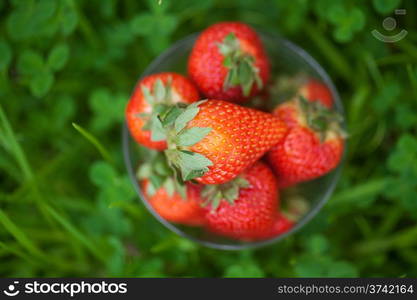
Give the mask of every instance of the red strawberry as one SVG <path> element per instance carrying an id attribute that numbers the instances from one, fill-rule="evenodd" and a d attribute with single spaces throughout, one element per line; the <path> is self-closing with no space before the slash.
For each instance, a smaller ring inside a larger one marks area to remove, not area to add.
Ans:
<path id="1" fill-rule="evenodd" d="M 289 219 L 281 213 L 277 213 L 275 220 L 269 232 L 265 234 L 265 233 L 261 234 L 255 238 L 258 240 L 262 240 L 274 238 L 286 232 L 292 228 L 294 224 L 294 222 Z"/>
<path id="2" fill-rule="evenodd" d="M 268 150 L 282 139 L 287 129 L 283 122 L 271 114 L 248 108 L 220 100 L 206 100 L 191 104 L 185 110 L 178 108 L 168 113 L 162 121 L 168 134 L 168 149 L 166 153 L 169 161 L 182 176 L 183 180 L 193 179 L 204 184 L 217 184 L 224 183 L 233 179 L 262 156 Z"/>
<path id="3" fill-rule="evenodd" d="M 317 79 L 310 77 L 308 77 L 304 74 L 298 74 L 294 76 L 289 76 L 283 75 L 272 79 L 266 90 L 267 92 L 267 101 L 264 102 L 269 110 L 273 109 L 277 104 L 282 103 L 282 100 L 295 99 L 301 96 L 312 102 L 319 101 L 328 108 L 332 108 L 334 100 L 333 101 L 332 93 L 328 86 L 323 82 Z"/>
<path id="4" fill-rule="evenodd" d="M 276 115 L 286 123 L 289 129 L 285 137 L 267 153 L 267 157 L 269 162 L 277 174 L 280 187 L 287 187 L 297 183 L 314 179 L 327 173 L 336 167 L 340 161 L 343 153 L 344 144 L 343 140 L 344 134 L 340 126 L 341 121 L 340 116 L 324 107 L 320 102 L 310 102 L 300 96 L 300 99 L 289 101 L 280 105 L 275 109 L 274 114 Z"/>
<path id="5" fill-rule="evenodd" d="M 137 142 L 147 147 L 163 151 L 166 147 L 166 142 L 162 137 L 155 134 L 152 135 L 153 128 L 157 123 L 153 121 L 157 113 L 178 102 L 190 103 L 198 100 L 199 96 L 198 91 L 188 79 L 181 75 L 176 73 L 167 72 L 150 75 L 144 78 L 139 82 L 126 108 L 126 118 L 128 127 L 132 135 Z"/>
<path id="6" fill-rule="evenodd" d="M 278 215 L 276 219 L 272 230 L 274 234 L 273 236 L 276 236 L 286 232 L 287 231 L 293 227 L 294 223 L 295 222 L 293 222 L 282 214 L 278 214 Z"/>
<path id="7" fill-rule="evenodd" d="M 209 200 L 211 204 L 206 207 L 207 211 L 206 217 L 207 223 L 207 228 L 211 231 L 220 235 L 243 240 L 253 240 L 269 234 L 275 224 L 277 211 L 279 202 L 279 194 L 276 179 L 271 170 L 262 162 L 257 162 L 244 172 L 235 180 L 220 186 L 207 186 L 203 192 L 203 196 Z"/>
<path id="8" fill-rule="evenodd" d="M 188 72 L 191 78 L 198 86 L 200 90 L 206 97 L 226 100 L 234 102 L 242 102 L 255 95 L 264 87 L 269 78 L 270 68 L 267 56 L 260 40 L 257 34 L 252 28 L 245 24 L 236 22 L 222 22 L 211 26 L 201 33 L 196 42 L 191 53 L 188 64 Z"/>
<path id="9" fill-rule="evenodd" d="M 329 88 L 323 83 L 322 82 L 315 79 L 310 79 L 299 89 L 299 94 L 305 98 L 310 101 L 319 101 L 325 106 L 328 108 L 332 108 L 333 102 L 332 94 Z"/>
<path id="10" fill-rule="evenodd" d="M 193 226 L 203 225 L 205 222 L 204 214 L 206 214 L 201 206 L 202 201 L 200 198 L 201 186 L 190 183 L 186 183 L 186 200 L 177 192 L 175 192 L 171 195 L 164 186 L 163 186 L 158 189 L 150 196 L 148 192 L 149 180 L 144 180 L 141 185 L 149 202 L 154 209 L 160 216 L 168 221 Z"/>
<path id="11" fill-rule="evenodd" d="M 147 162 L 141 165 L 137 172 L 137 177 L 141 185 L 145 197 L 154 209 L 160 216 L 168 221 L 189 225 L 200 225 L 204 223 L 204 211 L 201 205 L 202 200 L 200 198 L 201 186 L 190 183 L 183 185 L 179 185 L 177 181 L 173 178 L 173 173 L 167 162 L 165 155 L 161 152 L 151 151 L 147 158 Z"/>

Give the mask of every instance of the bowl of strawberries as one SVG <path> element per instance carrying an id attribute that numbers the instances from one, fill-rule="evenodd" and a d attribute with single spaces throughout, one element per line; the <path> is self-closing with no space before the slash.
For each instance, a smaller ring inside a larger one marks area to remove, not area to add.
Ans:
<path id="1" fill-rule="evenodd" d="M 174 232 L 206 246 L 222 249 L 241 249 L 265 245 L 278 241 L 305 225 L 321 208 L 330 196 L 338 180 L 345 151 L 345 127 L 342 104 L 335 88 L 326 72 L 308 53 L 292 43 L 280 37 L 257 31 L 245 24 L 238 22 L 221 22 L 177 42 L 151 63 L 139 80 L 126 107 L 126 122 L 123 132 L 123 147 L 127 169 L 140 199 L 153 215 L 163 224 Z"/>

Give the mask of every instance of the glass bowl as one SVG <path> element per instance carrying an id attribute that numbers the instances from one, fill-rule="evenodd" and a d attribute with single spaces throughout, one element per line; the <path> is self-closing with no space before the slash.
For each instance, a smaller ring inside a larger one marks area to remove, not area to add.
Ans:
<path id="1" fill-rule="evenodd" d="M 146 200 L 136 177 L 136 170 L 140 163 L 147 160 L 146 153 L 132 138 L 125 124 L 124 125 L 122 135 L 125 162 L 128 172 L 139 198 L 152 215 L 168 228 L 179 235 L 205 246 L 225 250 L 239 250 L 263 246 L 277 242 L 294 233 L 309 222 L 315 216 L 330 197 L 338 181 L 342 167 L 342 162 L 331 172 L 315 180 L 297 185 L 296 190 L 297 197 L 305 200 L 309 207 L 298 220 L 291 229 L 280 235 L 267 240 L 250 242 L 238 241 L 214 235 L 202 229 L 171 223 L 159 216 Z M 330 88 L 334 102 L 334 108 L 339 114 L 344 115 L 342 103 L 334 85 L 325 70 L 305 51 L 291 42 L 281 37 L 261 32 L 259 33 L 270 59 L 272 74 L 278 69 L 280 74 L 294 74 L 301 73 L 320 80 Z M 153 61 L 144 72 L 141 77 L 160 72 L 171 71 L 186 74 L 187 59 L 198 35 L 197 33 L 178 41 Z M 280 198 L 281 205 L 285 205 L 289 193 L 293 195 L 294 191 L 285 193 L 285 189 Z"/>

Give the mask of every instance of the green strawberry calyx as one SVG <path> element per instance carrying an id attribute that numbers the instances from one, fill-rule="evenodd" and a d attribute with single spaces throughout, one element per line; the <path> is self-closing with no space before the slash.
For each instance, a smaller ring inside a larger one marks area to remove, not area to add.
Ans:
<path id="1" fill-rule="evenodd" d="M 228 182 L 223 184 L 213 185 L 206 185 L 203 189 L 201 195 L 204 199 L 203 206 L 211 205 L 210 206 L 212 212 L 216 211 L 222 201 L 225 201 L 232 205 L 233 205 L 235 201 L 239 198 L 240 188 L 250 188 L 250 183 L 246 179 L 241 176 L 239 176 L 234 179 Z"/>
<path id="2" fill-rule="evenodd" d="M 259 69 L 254 65 L 255 61 L 253 56 L 243 51 L 238 38 L 236 37 L 234 33 L 229 33 L 218 46 L 220 52 L 223 56 L 223 66 L 227 68 L 228 72 L 223 84 L 223 89 L 226 90 L 232 87 L 238 86 L 242 87 L 243 95 L 247 97 L 251 92 L 253 84 L 256 83 L 259 89 L 262 89 L 263 83 L 259 75 Z"/>
<path id="3" fill-rule="evenodd" d="M 169 196 L 173 196 L 175 192 L 179 193 L 181 195 L 182 199 L 186 199 L 186 188 L 184 184 L 180 184 L 177 180 L 175 180 L 173 171 L 170 167 L 165 156 L 162 152 L 152 152 L 151 156 L 148 162 L 142 164 L 138 169 L 136 173 L 136 176 L 139 181 L 145 180 L 149 180 L 149 183 L 146 188 L 145 194 L 149 196 L 153 196 L 159 188 L 164 188 Z"/>
<path id="4" fill-rule="evenodd" d="M 165 152 L 168 162 L 172 168 L 178 181 L 182 182 L 203 176 L 213 164 L 210 160 L 203 155 L 189 150 L 194 145 L 203 139 L 211 132 L 212 128 L 206 127 L 187 127 L 188 122 L 194 119 L 200 110 L 199 105 L 208 100 L 203 100 L 187 105 L 182 103 L 178 103 L 157 116 L 158 126 L 154 126 L 158 130 L 157 134 L 163 136 L 167 141 L 168 147 Z"/>
<path id="5" fill-rule="evenodd" d="M 271 110 L 281 103 L 286 101 L 286 100 L 295 98 L 301 87 L 307 82 L 308 78 L 307 74 L 303 73 L 297 73 L 299 74 L 288 76 L 290 75 L 280 75 L 275 77 L 271 79 L 271 83 L 267 86 L 268 96 L 269 94 L 267 106 Z"/>
<path id="6" fill-rule="evenodd" d="M 346 132 L 342 129 L 343 117 L 338 113 L 330 109 L 325 106 L 319 101 L 310 101 L 303 97 L 304 96 L 300 96 L 295 100 L 300 108 L 305 119 L 306 125 L 313 130 L 319 135 L 321 142 L 325 141 L 327 137 L 330 133 L 334 133 L 343 138 L 346 138 L 347 136 Z"/>
<path id="7" fill-rule="evenodd" d="M 139 113 L 138 116 L 140 118 L 145 122 L 142 128 L 144 130 L 149 130 L 151 133 L 151 141 L 162 141 L 166 139 L 165 135 L 161 133 L 162 129 L 158 120 L 158 116 L 168 110 L 174 104 L 172 92 L 172 78 L 168 78 L 167 82 L 165 83 L 160 79 L 155 80 L 150 90 L 146 85 L 141 85 L 140 87 L 145 100 L 151 108 L 150 112 Z"/>

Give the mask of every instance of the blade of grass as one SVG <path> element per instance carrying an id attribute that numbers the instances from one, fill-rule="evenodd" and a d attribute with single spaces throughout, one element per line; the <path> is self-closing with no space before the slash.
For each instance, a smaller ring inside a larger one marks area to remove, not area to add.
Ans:
<path id="1" fill-rule="evenodd" d="M 39 190 L 36 185 L 35 179 L 31 168 L 24 152 L 20 145 L 17 141 L 16 136 L 10 123 L 5 113 L 1 104 L 0 105 L 0 128 L 2 128 L 4 132 L 5 143 L 8 145 L 9 149 L 11 155 L 14 156 L 17 163 L 23 174 L 24 181 L 33 186 L 32 187 L 33 197 L 38 204 L 44 202 L 44 198 L 40 194 Z M 37 205 L 43 215 L 44 215 L 48 221 L 49 219 L 43 208 L 45 206 L 41 206 Z"/>
<path id="2" fill-rule="evenodd" d="M 5 142 L 9 147 L 10 153 L 14 156 L 19 166 L 23 173 L 25 180 L 33 180 L 33 174 L 30 168 L 27 160 L 22 149 L 17 141 L 11 126 L 3 109 L 0 103 L 0 127 L 4 132 L 3 138 L 7 140 Z"/>
<path id="3" fill-rule="evenodd" d="M 389 178 L 378 178 L 369 181 L 365 183 L 357 185 L 344 191 L 338 193 L 333 196 L 331 201 L 328 204 L 329 207 L 333 207 L 341 205 L 348 205 L 350 206 L 364 198 L 368 198 L 376 195 L 384 190 L 389 182 Z"/>
<path id="4" fill-rule="evenodd" d="M 33 259 L 25 253 L 16 247 L 11 246 L 9 243 L 7 244 L 0 241 L 0 249 L 2 249 L 6 251 L 8 253 L 13 253 L 14 255 L 23 259 L 29 263 L 37 265 L 41 265 L 43 263 L 39 260 Z"/>
<path id="5" fill-rule="evenodd" d="M 417 57 L 417 47 L 412 43 L 411 43 L 406 39 L 402 39 L 402 40 L 392 45 L 396 46 L 402 50 L 410 56 L 416 59 Z"/>
<path id="6" fill-rule="evenodd" d="M 407 54 L 406 53 L 402 53 L 400 54 L 396 54 L 380 58 L 376 60 L 376 63 L 380 66 L 385 66 L 395 64 L 393 65 L 403 64 L 407 64 L 411 62 L 417 63 L 417 58 L 413 57 L 411 57 Z"/>
<path id="7" fill-rule="evenodd" d="M 81 144 L 77 143 L 69 149 L 65 150 L 56 156 L 51 159 L 48 163 L 44 165 L 39 169 L 37 171 L 36 176 L 36 180 L 37 184 L 48 183 L 45 181 L 51 179 L 47 177 L 50 175 L 57 172 L 58 169 L 62 167 L 62 164 L 71 159 L 77 154 L 78 154 L 81 149 L 80 145 Z M 27 182 L 20 185 L 20 187 L 15 190 L 12 194 L 6 196 L 5 200 L 10 202 L 11 201 L 18 201 L 22 199 L 26 195 L 28 191 L 34 188 L 34 182 Z"/>
<path id="8" fill-rule="evenodd" d="M 116 202 L 112 202 L 109 206 L 109 208 L 116 207 L 124 209 L 124 210 L 130 214 L 135 217 L 141 217 L 143 213 L 143 211 L 136 205 L 130 203 L 126 203 L 126 201 L 114 201 Z"/>
<path id="9" fill-rule="evenodd" d="M 415 97 L 417 98 L 417 71 L 413 71 L 413 68 L 411 64 L 407 64 L 407 73 L 412 86 Z"/>
<path id="10" fill-rule="evenodd" d="M 391 232 L 397 224 L 401 219 L 403 215 L 403 211 L 397 207 L 393 208 L 385 213 L 383 221 L 379 227 L 378 231 L 378 235 L 380 236 L 384 236 Z"/>
<path id="11" fill-rule="evenodd" d="M 103 145 L 99 142 L 97 138 L 95 137 L 90 133 L 79 125 L 75 123 L 72 123 L 73 127 L 84 137 L 91 143 L 95 146 L 98 151 L 99 151 L 103 158 L 110 162 L 112 161 L 110 154 L 108 152 Z"/>
<path id="12" fill-rule="evenodd" d="M 356 254 L 363 255 L 368 255 L 374 253 L 379 253 L 388 251 L 392 249 L 399 249 L 403 248 L 414 247 L 417 243 L 417 226 L 413 226 L 397 233 L 391 236 L 385 236 L 381 238 L 375 239 L 368 239 L 365 241 L 359 243 L 352 248 Z"/>
<path id="13" fill-rule="evenodd" d="M 377 150 L 383 142 L 386 135 L 387 130 L 387 126 L 385 120 L 382 120 L 376 124 L 376 128 L 373 129 L 373 136 L 369 139 L 367 144 L 362 148 L 362 153 L 369 154 Z"/>
<path id="14" fill-rule="evenodd" d="M 51 219 L 46 210 L 48 206 L 45 202 L 45 198 L 41 194 L 37 185 L 31 168 L 28 162 L 25 154 L 19 143 L 17 141 L 15 134 L 0 103 L 0 128 L 2 128 L 4 132 L 4 137 L 6 138 L 6 142 L 9 146 L 11 155 L 13 155 L 22 172 L 26 182 L 28 183 L 31 188 L 32 195 L 38 208 L 47 221 L 50 223 Z M 8 218 L 6 214 L 0 211 L 1 220 L 11 235 L 21 243 L 23 247 L 27 248 L 34 255 L 42 258 L 42 253 L 34 245 L 28 237 Z"/>
<path id="15" fill-rule="evenodd" d="M 14 162 L 6 152 L 0 149 L 0 169 L 3 169 L 12 178 L 17 182 L 21 182 L 21 173 L 20 171 Z"/>
<path id="16" fill-rule="evenodd" d="M 321 52 L 325 54 L 324 57 L 329 60 L 329 61 L 334 67 L 340 76 L 347 80 L 351 81 L 351 76 L 352 72 L 351 68 L 341 53 L 337 49 L 326 37 L 323 33 L 318 31 L 314 25 L 308 23 L 303 27 L 306 31 L 308 36 L 313 40 L 314 44 L 318 47 Z"/>
<path id="17" fill-rule="evenodd" d="M 372 236 L 373 232 L 373 231 L 367 219 L 362 216 L 359 216 L 353 219 L 359 229 L 359 230 L 364 238 L 368 238 Z"/>
<path id="18" fill-rule="evenodd" d="M 47 260 L 34 259 L 29 256 L 16 245 L 10 243 L 6 243 L 0 242 L 0 249 L 4 251 L 7 255 L 14 254 L 18 259 L 22 259 L 29 263 L 41 268 L 45 266 L 45 264 L 52 265 L 57 268 L 58 268 L 62 271 L 74 272 L 79 271 L 80 266 L 75 265 L 69 261 L 64 261 L 59 257 L 54 257 L 48 256 Z M 3 265 L 0 266 L 3 267 Z"/>
<path id="19" fill-rule="evenodd" d="M 369 72 L 377 87 L 380 89 L 383 87 L 384 83 L 384 82 L 383 78 L 373 57 L 370 53 L 366 52 L 364 55 L 364 59 L 367 66 Z"/>
<path id="20" fill-rule="evenodd" d="M 19 244 L 35 257 L 44 260 L 48 261 L 47 260 L 46 256 L 43 255 L 41 251 L 28 237 L 19 227 L 15 225 L 13 221 L 0 209 L 0 222 L 3 226 L 19 243 Z"/>
<path id="21" fill-rule="evenodd" d="M 79 22 L 79 27 L 81 32 L 84 36 L 86 40 L 90 45 L 92 47 L 96 49 L 99 49 L 101 44 L 100 40 L 96 37 L 98 36 L 94 31 L 93 27 L 90 23 L 88 18 L 84 15 L 84 10 L 79 8 L 77 4 L 77 3 L 72 0 L 66 0 L 67 5 L 73 9 L 77 13 Z"/>
<path id="22" fill-rule="evenodd" d="M 45 202 L 46 200 L 42 196 L 34 178 L 31 168 L 22 149 L 17 141 L 11 126 L 0 104 L 0 124 L 4 129 L 9 144 L 15 157 L 27 180 L 33 182 L 32 189 L 33 195 L 38 207 L 48 221 L 52 218 L 71 234 L 75 238 L 79 241 L 98 258 L 103 258 L 100 251 L 81 233 L 76 228 L 49 205 Z M 0 211 L 0 220 L 12 235 L 26 248 L 31 251 L 32 254 L 42 257 L 42 253 L 34 245 L 31 241 L 7 216 L 7 215 Z M 108 154 L 104 149 L 104 153 Z"/>
<path id="23" fill-rule="evenodd" d="M 349 104 L 349 112 L 348 116 L 349 122 L 349 127 L 350 129 L 354 127 L 356 125 L 358 127 L 357 122 L 360 118 L 361 114 L 365 112 L 364 111 L 363 109 L 366 103 L 366 101 L 370 92 L 368 85 L 361 85 L 357 90 L 351 99 L 350 103 Z"/>
<path id="24" fill-rule="evenodd" d="M 90 250 L 90 252 L 103 262 L 105 261 L 105 255 L 88 239 L 79 231 L 68 221 L 59 214 L 56 210 L 49 206 L 45 208 L 53 218 L 63 227 L 73 236 L 88 249 Z"/>

